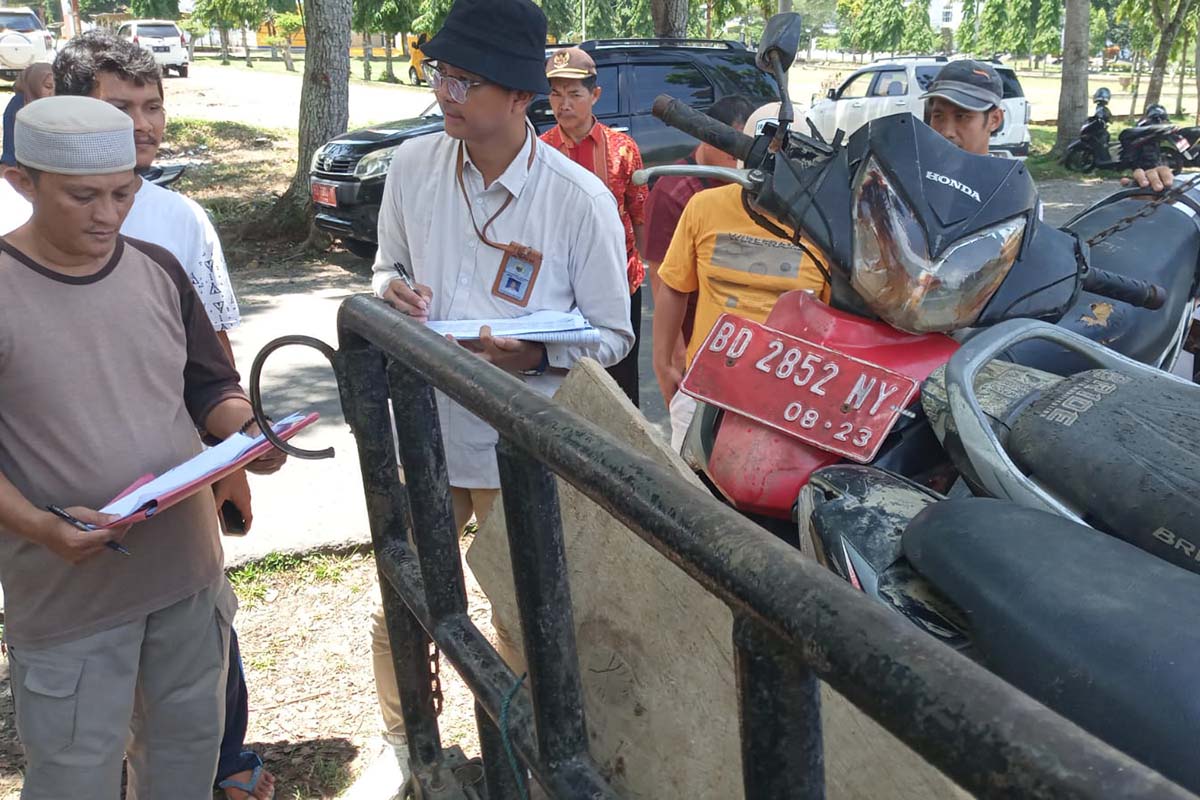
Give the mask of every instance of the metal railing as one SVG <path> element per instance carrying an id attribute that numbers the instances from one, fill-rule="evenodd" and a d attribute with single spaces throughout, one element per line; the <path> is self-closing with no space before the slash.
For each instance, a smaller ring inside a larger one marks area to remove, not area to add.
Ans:
<path id="1" fill-rule="evenodd" d="M 260 353 L 251 376 L 252 397 L 260 417 L 259 379 L 263 360 L 280 345 L 303 343 L 320 347 L 336 369 L 343 409 L 356 439 L 371 530 L 419 797 L 471 797 L 441 742 L 429 669 L 430 641 L 452 663 L 474 695 L 487 797 L 500 800 L 521 796 L 505 744 L 555 798 L 616 798 L 589 755 L 555 474 L 573 485 L 732 609 L 744 788 L 747 799 L 825 797 L 819 680 L 826 682 L 967 790 L 985 798 L 1183 798 L 1192 796 L 1158 774 L 1110 747 L 855 591 L 816 564 L 662 466 L 634 452 L 610 434 L 369 297 L 346 299 L 338 313 L 339 351 L 299 336 L 276 340 Z M 529 680 L 515 696 L 516 677 L 470 619 L 434 394 L 437 388 L 499 431 L 498 459 Z M 401 484 L 392 431 L 393 420 L 405 479 Z M 328 456 L 284 447 L 302 458 Z"/>

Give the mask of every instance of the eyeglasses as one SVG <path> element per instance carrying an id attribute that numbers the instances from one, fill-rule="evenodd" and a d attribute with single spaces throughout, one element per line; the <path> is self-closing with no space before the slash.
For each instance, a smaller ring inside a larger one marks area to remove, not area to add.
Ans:
<path id="1" fill-rule="evenodd" d="M 435 93 L 444 87 L 449 98 L 456 104 L 462 104 L 466 102 L 469 90 L 488 83 L 483 80 L 472 80 L 444 75 L 439 66 L 427 65 L 426 69 L 430 86 Z"/>

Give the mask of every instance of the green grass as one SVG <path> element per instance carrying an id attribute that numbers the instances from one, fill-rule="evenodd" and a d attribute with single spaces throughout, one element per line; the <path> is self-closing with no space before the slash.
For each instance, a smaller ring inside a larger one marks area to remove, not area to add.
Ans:
<path id="1" fill-rule="evenodd" d="M 165 141 L 177 151 L 193 149 L 202 145 L 212 150 L 219 149 L 239 149 L 254 146 L 255 140 L 263 138 L 272 139 L 291 139 L 295 137 L 295 131 L 287 128 L 271 128 L 259 127 L 231 121 L 214 121 L 182 117 L 169 119 L 165 133 Z"/>
<path id="2" fill-rule="evenodd" d="M 323 554 L 304 557 L 279 553 L 269 553 L 262 559 L 248 563 L 229 572 L 229 580 L 240 601 L 248 607 L 252 607 L 262 602 L 273 585 L 282 581 L 292 581 L 304 583 L 325 582 L 339 582 L 344 576 L 349 557 Z"/>
<path id="3" fill-rule="evenodd" d="M 1082 174 L 1067 169 L 1057 156 L 1051 156 L 1050 152 L 1055 142 L 1056 136 L 1056 127 L 1047 125 L 1030 125 L 1031 141 L 1031 152 L 1025 163 L 1032 177 L 1036 180 L 1044 180 L 1070 178 L 1080 178 Z"/>

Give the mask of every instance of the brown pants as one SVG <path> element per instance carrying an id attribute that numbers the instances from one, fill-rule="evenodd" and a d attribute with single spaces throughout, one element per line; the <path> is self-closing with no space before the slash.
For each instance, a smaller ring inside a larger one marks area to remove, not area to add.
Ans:
<path id="1" fill-rule="evenodd" d="M 404 727 L 399 694 L 382 604 L 378 603 L 372 617 L 372 651 L 374 675 L 379 703 L 386 733 L 395 736 L 404 734 Z M 451 487 L 451 496 L 456 529 L 460 534 L 473 515 L 480 526 L 486 520 L 499 493 L 496 489 L 467 489 Z M 497 637 L 497 650 L 509 665 L 523 663 L 523 654 L 519 654 L 509 633 L 493 614 L 493 624 Z"/>

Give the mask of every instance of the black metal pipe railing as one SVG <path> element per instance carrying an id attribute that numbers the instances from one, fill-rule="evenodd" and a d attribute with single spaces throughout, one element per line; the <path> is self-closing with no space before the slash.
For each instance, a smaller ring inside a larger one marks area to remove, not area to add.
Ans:
<path id="1" fill-rule="evenodd" d="M 748 797 L 815 798 L 824 796 L 818 678 L 826 682 L 966 789 L 984 797 L 1095 798 L 1184 798 L 1192 795 L 1092 736 L 956 653 L 938 644 L 674 473 L 629 449 L 607 433 L 370 297 L 345 300 L 338 314 L 341 350 L 334 360 L 347 419 L 355 433 L 381 579 L 396 591 L 386 608 L 394 645 L 407 626 L 392 626 L 392 615 L 417 623 L 458 670 L 478 701 L 487 783 L 500 799 L 515 796 L 517 780 L 494 763 L 505 739 L 546 790 L 558 798 L 613 796 L 587 756 L 571 615 L 549 613 L 567 594 L 556 490 L 547 468 L 585 494 L 728 605 L 735 615 L 735 647 L 743 744 L 743 781 Z M 517 679 L 465 613 L 465 597 L 432 389 L 436 388 L 498 430 L 505 504 L 514 558 L 535 565 L 513 569 L 533 687 L 517 693 L 510 704 L 506 729 L 498 727 L 501 706 Z M 418 771 L 435 768 L 440 745 L 420 726 L 422 742 L 409 744 Z M 408 491 L 398 481 L 386 409 L 390 395 Z M 398 682 L 429 680 L 410 662 L 409 647 L 396 651 Z M 405 694 L 406 720 L 430 714 L 428 698 L 420 692 Z M 550 625 L 548 638 L 529 624 Z"/>

